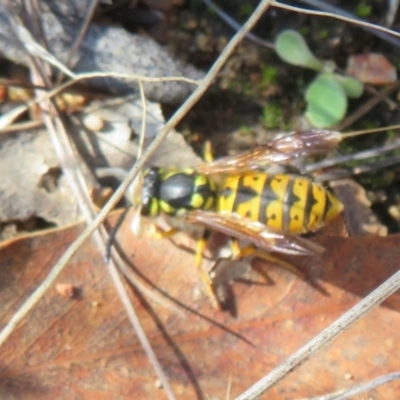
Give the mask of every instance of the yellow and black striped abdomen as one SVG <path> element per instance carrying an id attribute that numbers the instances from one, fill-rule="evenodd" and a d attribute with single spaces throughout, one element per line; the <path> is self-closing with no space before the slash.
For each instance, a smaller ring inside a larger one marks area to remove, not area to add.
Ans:
<path id="1" fill-rule="evenodd" d="M 305 177 L 282 174 L 270 174 L 259 172 L 251 172 L 227 177 L 221 187 L 218 196 L 217 212 L 235 213 L 244 218 L 260 222 L 280 232 L 303 233 L 319 229 L 325 222 L 333 218 L 342 211 L 343 206 L 339 200 L 322 186 Z"/>

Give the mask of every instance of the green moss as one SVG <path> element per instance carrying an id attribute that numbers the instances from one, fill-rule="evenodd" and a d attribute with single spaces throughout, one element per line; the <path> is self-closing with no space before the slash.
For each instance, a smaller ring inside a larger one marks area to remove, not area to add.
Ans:
<path id="1" fill-rule="evenodd" d="M 273 103 L 269 104 L 263 108 L 262 115 L 260 119 L 261 123 L 268 129 L 274 129 L 282 127 L 283 123 L 283 112 L 282 108 L 278 105 Z"/>
<path id="2" fill-rule="evenodd" d="M 306 83 L 304 79 L 305 78 L 301 76 L 297 76 L 299 77 L 296 77 L 295 82 L 296 82 L 296 86 L 300 89 L 305 87 Z"/>
<path id="3" fill-rule="evenodd" d="M 304 37 L 308 35 L 310 31 L 309 27 L 304 26 L 302 27 L 298 30 L 300 34 Z"/>
<path id="4" fill-rule="evenodd" d="M 400 58 L 394 58 L 392 59 L 391 60 L 391 61 L 396 68 L 396 69 L 400 69 Z"/>
<path id="5" fill-rule="evenodd" d="M 394 171 L 386 169 L 384 170 L 381 169 L 374 172 L 370 172 L 367 174 L 362 174 L 357 177 L 357 181 L 369 190 L 377 190 L 389 187 L 393 183 L 395 179 L 395 175 Z"/>
<path id="6" fill-rule="evenodd" d="M 251 96 L 254 92 L 256 88 L 254 84 L 252 82 L 248 81 L 246 82 L 244 82 L 242 86 L 242 91 L 245 96 Z"/>
<path id="7" fill-rule="evenodd" d="M 372 12 L 372 6 L 364 2 L 360 2 L 357 6 L 355 10 L 355 14 L 360 17 L 363 18 L 370 17 Z"/>
<path id="8" fill-rule="evenodd" d="M 329 36 L 329 30 L 325 29 L 321 30 L 319 33 L 319 37 L 322 39 L 327 39 Z"/>
<path id="9" fill-rule="evenodd" d="M 246 125 L 242 125 L 239 130 L 240 134 L 248 136 L 248 135 L 252 135 L 253 133 L 253 132 L 250 127 L 249 127 Z"/>
<path id="10" fill-rule="evenodd" d="M 271 84 L 276 83 L 276 79 L 278 74 L 278 70 L 277 67 L 270 66 L 268 65 L 264 65 L 262 68 L 262 78 L 264 83 Z"/>
<path id="11" fill-rule="evenodd" d="M 357 127 L 357 129 L 362 130 L 371 130 L 369 129 L 379 128 L 379 124 L 378 126 L 377 123 L 370 120 L 365 120 L 360 121 L 359 127 Z"/>
<path id="12" fill-rule="evenodd" d="M 240 14 L 242 17 L 246 17 L 250 16 L 253 12 L 254 11 L 254 7 L 251 4 L 245 3 L 241 5 L 240 10 Z"/>

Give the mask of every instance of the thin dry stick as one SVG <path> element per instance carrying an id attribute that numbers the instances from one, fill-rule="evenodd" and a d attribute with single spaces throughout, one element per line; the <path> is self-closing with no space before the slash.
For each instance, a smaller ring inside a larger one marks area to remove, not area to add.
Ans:
<path id="1" fill-rule="evenodd" d="M 108 214 L 123 195 L 125 191 L 150 157 L 156 150 L 168 134 L 180 121 L 188 111 L 201 97 L 216 77 L 222 67 L 239 43 L 271 4 L 272 0 L 262 0 L 257 8 L 243 27 L 231 40 L 206 76 L 201 84 L 171 118 L 151 144 L 146 150 L 141 158 L 135 164 L 129 173 L 127 177 L 94 220 L 81 234 L 77 239 L 66 251 L 56 264 L 46 279 L 34 292 L 14 315 L 0 333 L 0 345 L 2 345 L 18 324 L 28 313 L 33 308 L 36 303 L 51 286 L 57 277 L 62 271 L 69 260 L 82 244 L 93 233 L 100 223 L 104 221 Z"/>
<path id="2" fill-rule="evenodd" d="M 157 304 L 163 307 L 172 311 L 181 318 L 185 318 L 184 312 L 179 308 L 171 301 L 165 298 L 154 292 L 150 289 L 143 283 L 140 280 L 129 266 L 126 265 L 121 256 L 113 246 L 111 249 L 111 256 L 118 269 L 131 284 L 143 295 Z"/>
<path id="3" fill-rule="evenodd" d="M 24 82 L 20 82 L 11 78 L 6 78 L 2 77 L 4 78 L 0 78 L 0 84 L 1 86 L 12 87 L 23 88 L 32 90 L 35 89 L 40 89 L 44 90 L 48 89 L 45 86 L 41 85 L 34 85 L 33 83 L 29 82 L 30 83 Z"/>
<path id="4" fill-rule="evenodd" d="M 141 127 L 139 144 L 137 156 L 137 159 L 140 159 L 142 155 L 144 146 L 144 142 L 146 130 L 146 126 L 147 108 L 145 94 L 143 82 L 139 80 L 138 82 L 139 86 L 140 95 L 142 104 L 142 123 Z"/>
<path id="5" fill-rule="evenodd" d="M 40 6 L 37 0 L 23 0 L 22 3 L 25 13 L 24 23 L 26 24 L 27 28 L 33 35 L 36 39 L 36 41 L 42 45 L 47 47 L 46 37 L 43 28 L 41 21 L 39 17 L 41 13 Z"/>
<path id="6" fill-rule="evenodd" d="M 107 263 L 108 272 L 112 279 L 117 292 L 120 299 L 123 304 L 128 315 L 128 318 L 142 346 L 148 357 L 150 362 L 158 377 L 168 398 L 172 400 L 176 399 L 171 386 L 147 338 L 127 293 L 117 269 L 114 258 Z M 84 197 L 84 201 L 80 202 L 80 207 L 84 212 L 86 222 L 90 223 L 95 216 L 95 212 L 88 197 L 88 190 L 84 188 L 85 182 L 83 176 L 78 173 L 79 169 L 72 169 L 67 167 L 66 169 L 62 168 L 64 172 L 68 171 L 75 170 L 75 180 L 72 176 L 71 186 L 76 189 L 74 191 L 79 193 L 80 197 Z M 103 225 L 97 230 L 93 232 L 93 238 L 96 246 L 104 255 L 108 239 L 108 235 Z M 64 131 L 64 141 L 63 150 L 69 149 L 71 153 L 72 148 L 69 144 L 65 143 L 68 139 Z M 58 128 L 58 132 L 62 132 L 64 127 L 59 125 L 62 123 L 56 120 L 59 124 Z"/>
<path id="7" fill-rule="evenodd" d="M 400 138 L 390 144 L 369 150 L 359 152 L 322 160 L 302 167 L 301 171 L 304 173 L 309 173 L 331 167 L 338 164 L 353 161 L 358 161 L 379 156 L 391 151 L 398 149 L 400 146 Z M 342 171 L 341 170 L 337 176 L 337 171 L 319 174 L 315 179 L 316 181 L 321 182 L 341 177 L 368 171 L 372 168 L 382 167 L 391 165 L 395 163 L 398 157 L 389 159 L 387 158 L 381 162 L 366 166 L 356 167 Z M 400 124 L 384 127 L 343 133 L 341 136 L 342 140 L 351 137 L 392 130 L 400 129 Z"/>
<path id="8" fill-rule="evenodd" d="M 25 131 L 38 128 L 43 126 L 43 121 L 41 120 L 28 120 L 30 121 L 26 121 L 14 124 L 5 128 L 0 130 L 0 134 L 14 133 L 15 132 Z"/>
<path id="9" fill-rule="evenodd" d="M 31 42 L 35 43 L 47 52 L 47 45 L 48 45 L 40 17 L 41 13 L 40 6 L 37 0 L 24 0 L 22 2 L 26 15 L 24 19 L 24 24 L 19 28 L 26 29 L 26 37 L 30 36 Z M 32 60 L 38 67 L 36 70 L 42 77 L 46 85 L 50 82 L 49 76 L 51 71 L 49 65 L 40 59 L 35 59 L 33 54 L 30 54 Z M 16 22 L 21 21 L 15 15 L 14 9 L 13 8 L 14 21 Z M 13 29 L 16 31 L 16 24 Z M 50 86 L 45 86 L 49 88 Z M 23 44 L 25 46 L 24 41 Z M 11 8 L 10 13 L 11 15 Z"/>
<path id="10" fill-rule="evenodd" d="M 400 380 L 400 372 L 393 372 L 395 373 L 388 374 L 375 379 L 368 382 L 359 384 L 354 386 L 347 389 L 332 393 L 307 399 L 300 399 L 303 400 L 346 400 L 360 393 L 373 389 L 377 387 L 391 382 L 395 380 Z"/>
<path id="11" fill-rule="evenodd" d="M 363 115 L 365 114 L 382 101 L 386 99 L 389 95 L 396 91 L 400 88 L 400 82 L 396 82 L 383 90 L 378 94 L 362 105 L 354 112 L 343 120 L 343 121 L 334 128 L 338 130 L 342 130 L 349 126 L 359 119 Z"/>
<path id="12" fill-rule="evenodd" d="M 308 360 L 316 353 L 335 339 L 335 338 L 348 329 L 363 316 L 373 308 L 381 303 L 393 293 L 400 288 L 400 271 L 399 271 L 343 315 L 304 346 L 291 356 L 284 362 L 242 394 L 235 400 L 251 400 L 256 399 L 277 383 L 288 374 L 296 369 Z"/>
<path id="13" fill-rule="evenodd" d="M 284 9 L 304 14 L 320 16 L 326 17 L 330 17 L 357 25 L 388 33 L 389 34 L 395 36 L 400 37 L 400 32 L 395 31 L 387 28 L 370 23 L 332 13 L 327 12 L 315 11 L 301 8 L 297 7 L 291 6 L 277 2 L 278 1 L 273 1 L 271 5 L 275 7 Z"/>
<path id="14" fill-rule="evenodd" d="M 228 25 L 237 31 L 241 28 L 241 25 L 237 22 L 220 8 L 211 0 L 201 0 L 212 10 Z M 252 33 L 247 33 L 246 38 L 252 41 L 257 44 L 270 49 L 274 49 L 275 47 L 273 43 L 269 41 L 263 39 L 256 35 Z"/>
<path id="15" fill-rule="evenodd" d="M 369 150 L 361 151 L 356 153 L 344 155 L 324 160 L 307 165 L 302 169 L 305 173 L 309 173 L 334 166 L 343 163 L 347 162 L 358 161 L 376 157 L 397 149 L 400 148 L 400 138 L 390 143 L 390 144 Z"/>
<path id="16" fill-rule="evenodd" d="M 66 58 L 67 67 L 71 67 L 73 62 L 74 62 L 74 58 L 79 47 L 88 29 L 98 3 L 98 0 L 91 0 L 90 2 L 80 29 L 78 33 L 75 38 Z"/>
<path id="17" fill-rule="evenodd" d="M 42 57 L 62 70 L 74 79 L 66 83 L 47 93 L 44 97 L 27 103 L 27 105 L 18 107 L 14 109 L 0 118 L 0 130 L 8 125 L 30 107 L 36 104 L 40 101 L 55 95 L 61 92 L 70 86 L 81 80 L 103 77 L 112 77 L 131 80 L 141 80 L 145 82 L 183 81 L 196 84 L 199 82 L 187 78 L 179 77 L 172 77 L 158 78 L 144 77 L 132 74 L 123 74 L 117 73 L 101 72 L 74 74 L 70 71 L 64 71 L 65 67 L 58 62 L 53 56 L 46 52 L 43 52 L 41 48 L 35 43 L 36 56 Z M 400 33 L 380 26 L 330 13 L 308 10 L 279 3 L 275 1 L 271 1 L 270 5 L 288 10 L 305 14 L 329 17 L 348 22 L 365 27 L 370 28 L 388 33 L 392 35 L 400 37 Z M 32 44 L 32 40 L 28 37 L 27 40 L 22 40 L 26 32 L 18 32 L 21 40 L 25 43 Z M 241 34 L 240 30 L 237 35 Z"/>
<path id="18" fill-rule="evenodd" d="M 85 73 L 77 75 L 74 75 L 73 79 L 51 90 L 39 97 L 28 102 L 24 105 L 17 107 L 0 117 L 0 130 L 10 124 L 23 113 L 27 111 L 31 107 L 37 104 L 41 101 L 48 99 L 62 92 L 71 86 L 82 80 L 106 77 L 111 77 L 129 80 L 133 80 L 147 82 L 158 82 L 180 81 L 198 85 L 198 81 L 189 78 L 181 77 L 162 77 L 156 78 L 152 77 L 148 77 L 132 74 L 127 74 L 115 73 L 96 72 L 92 73 Z M 51 62 L 50 58 L 46 55 L 46 61 Z M 54 65 L 58 66 L 57 62 L 53 62 Z"/>
<path id="19" fill-rule="evenodd" d="M 142 326 L 135 310 L 130 300 L 115 264 L 119 265 L 119 270 L 125 270 L 125 265 L 118 253 L 115 249 L 112 249 L 112 258 L 107 261 L 107 268 L 126 311 L 129 319 L 134 328 L 136 334 L 149 360 L 149 361 L 157 375 L 168 398 L 172 400 L 176 399 L 175 395 L 167 377 L 150 343 Z M 144 138 L 146 129 L 146 123 L 147 113 L 146 100 L 142 81 L 139 81 L 140 94 L 142 105 L 142 123 L 140 137 L 140 143 L 138 151 L 138 158 L 140 157 L 143 149 Z M 107 237 L 104 243 L 108 242 L 109 238 L 107 233 Z M 135 284 L 137 280 L 136 279 L 131 283 Z M 106 245 L 104 244 L 103 249 L 105 250 Z"/>
<path id="20" fill-rule="evenodd" d="M 390 125 L 385 127 L 377 128 L 366 129 L 348 132 L 342 133 L 341 136 L 342 140 L 351 137 L 353 137 L 367 134 L 381 132 L 391 130 L 400 129 L 400 124 L 396 124 L 394 125 Z"/>
<path id="21" fill-rule="evenodd" d="M 167 396 L 171 400 L 176 400 L 173 390 L 165 373 L 153 350 L 139 319 L 126 291 L 126 289 L 122 281 L 114 262 L 110 260 L 107 264 L 107 268 L 110 275 L 113 280 L 113 283 L 128 315 L 130 321 L 134 328 L 136 334 L 152 366 L 158 377 Z"/>
<path id="22" fill-rule="evenodd" d="M 58 118 L 54 121 L 57 125 L 57 130 L 53 125 L 53 119 L 45 115 L 44 119 L 52 138 L 60 160 L 62 160 L 63 171 L 68 178 L 70 186 L 74 192 L 77 199 L 80 199 L 78 203 L 87 223 L 91 222 L 96 214 L 88 195 L 88 189 L 84 178 L 80 172 L 79 168 L 75 168 L 71 164 L 76 158 L 71 144 L 61 122 Z M 176 398 L 165 374 L 146 336 L 124 286 L 113 258 L 107 264 L 108 272 L 112 279 L 117 291 L 118 295 L 126 310 L 128 318 L 136 333 L 138 338 L 150 361 L 167 395 L 170 400 L 175 400 Z M 96 247 L 104 254 L 108 239 L 108 235 L 102 224 L 97 231 L 93 232 L 93 237 Z"/>
<path id="23" fill-rule="evenodd" d="M 381 92 L 373 86 L 371 85 L 365 85 L 365 92 L 371 95 L 372 97 L 379 96 Z M 384 101 L 391 111 L 394 110 L 400 106 L 394 101 L 388 97 L 382 100 Z"/>
<path id="24" fill-rule="evenodd" d="M 382 160 L 375 162 L 368 163 L 363 165 L 349 168 L 343 168 L 337 169 L 331 172 L 322 173 L 317 175 L 314 179 L 317 182 L 327 182 L 344 178 L 349 177 L 353 177 L 356 175 L 362 174 L 367 172 L 376 171 L 379 169 L 386 168 L 390 166 L 397 165 L 400 163 L 400 158 L 399 154 L 394 156 L 386 157 Z"/>
<path id="25" fill-rule="evenodd" d="M 319 0 L 299 0 L 303 3 L 311 6 L 315 8 L 329 12 L 349 18 L 361 21 L 361 19 L 350 13 L 340 8 L 330 4 L 327 2 Z M 387 42 L 388 42 L 397 47 L 400 47 L 400 43 L 397 39 L 387 35 L 383 32 L 368 28 L 364 30 L 369 31 L 369 32 Z"/>
<path id="26" fill-rule="evenodd" d="M 50 113 L 54 114 L 56 110 L 52 99 L 44 100 L 40 103 L 44 113 L 44 121 L 53 143 L 55 149 L 70 187 L 74 193 L 81 211 L 85 219 L 88 224 L 92 221 L 96 214 L 89 195 L 89 191 L 80 169 L 77 165 L 77 155 L 70 141 L 64 126 L 58 116 L 51 117 Z M 171 400 L 176 400 L 174 393 L 166 375 L 163 370 L 146 336 L 123 284 L 114 261 L 110 259 L 107 264 L 108 272 L 112 279 L 118 295 L 126 310 L 128 318 L 160 381 L 167 396 Z M 97 248 L 104 254 L 108 239 L 108 235 L 102 224 L 93 234 L 93 238 Z M 40 63 L 36 63 L 41 70 L 34 69 L 33 74 L 35 81 L 39 74 L 48 85 L 49 83 L 47 77 Z M 145 109 L 145 103 L 144 92 L 142 91 L 143 108 Z M 142 124 L 145 125 L 145 118 Z"/>

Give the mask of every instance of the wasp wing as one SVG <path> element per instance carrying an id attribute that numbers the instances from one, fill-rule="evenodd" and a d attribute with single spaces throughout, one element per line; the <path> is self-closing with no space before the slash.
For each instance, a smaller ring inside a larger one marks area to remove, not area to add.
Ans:
<path id="1" fill-rule="evenodd" d="M 245 241 L 249 241 L 258 247 L 268 251 L 291 255 L 314 255 L 323 252 L 324 248 L 306 239 L 294 234 L 277 232 L 259 222 L 251 221 L 236 214 L 224 213 L 218 213 L 200 210 L 188 212 L 187 217 L 190 222 L 199 223 L 212 230 L 215 230 L 229 236 Z"/>
<path id="2" fill-rule="evenodd" d="M 203 174 L 234 173 L 240 172 L 244 170 L 255 169 L 264 167 L 271 163 L 290 163 L 294 158 L 305 156 L 325 153 L 336 148 L 341 140 L 341 136 L 339 132 L 326 130 L 311 129 L 313 130 L 288 132 L 267 144 L 248 151 L 243 152 L 237 155 L 225 157 L 205 164 L 200 165 L 195 169 Z"/>

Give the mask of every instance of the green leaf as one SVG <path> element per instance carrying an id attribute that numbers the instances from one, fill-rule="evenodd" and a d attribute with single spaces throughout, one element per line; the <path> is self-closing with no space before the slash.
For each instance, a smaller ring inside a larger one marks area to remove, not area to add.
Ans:
<path id="1" fill-rule="evenodd" d="M 276 37 L 275 44 L 276 52 L 281 59 L 290 64 L 310 68 L 318 71 L 322 70 L 323 66 L 322 62 L 315 57 L 310 50 L 302 35 L 296 31 L 292 30 L 284 30 Z"/>
<path id="2" fill-rule="evenodd" d="M 345 76 L 337 74 L 335 74 L 335 77 L 337 81 L 341 84 L 347 96 L 351 98 L 358 98 L 363 94 L 364 86 L 360 81 L 353 77 Z"/>
<path id="3" fill-rule="evenodd" d="M 320 128 L 327 128 L 332 126 L 341 121 L 345 115 L 347 108 L 347 98 L 343 86 L 338 82 L 333 74 L 327 73 L 317 75 L 317 78 L 312 82 L 308 88 L 305 96 L 307 103 L 307 108 L 305 114 L 306 117 L 313 126 Z"/>

